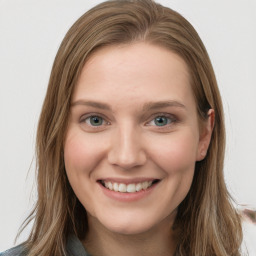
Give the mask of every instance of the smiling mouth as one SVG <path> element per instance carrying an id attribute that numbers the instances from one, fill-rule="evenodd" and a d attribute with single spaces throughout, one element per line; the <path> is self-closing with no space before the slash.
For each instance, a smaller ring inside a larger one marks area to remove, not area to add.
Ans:
<path id="1" fill-rule="evenodd" d="M 146 181 L 138 183 L 132 183 L 128 184 L 113 182 L 109 181 L 99 180 L 99 183 L 103 186 L 109 190 L 117 192 L 126 193 L 135 193 L 141 191 L 146 190 L 152 186 L 160 181 L 159 179 L 157 179 L 150 181 Z"/>

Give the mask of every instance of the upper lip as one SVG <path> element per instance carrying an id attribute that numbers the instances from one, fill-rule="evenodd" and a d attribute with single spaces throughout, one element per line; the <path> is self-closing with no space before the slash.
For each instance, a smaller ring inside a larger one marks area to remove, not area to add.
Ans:
<path id="1" fill-rule="evenodd" d="M 115 178 L 110 177 L 106 178 L 99 179 L 96 181 L 102 181 L 115 183 L 132 184 L 141 183 L 147 181 L 161 180 L 156 178 L 142 177 L 134 178 L 130 179 L 124 178 Z"/>

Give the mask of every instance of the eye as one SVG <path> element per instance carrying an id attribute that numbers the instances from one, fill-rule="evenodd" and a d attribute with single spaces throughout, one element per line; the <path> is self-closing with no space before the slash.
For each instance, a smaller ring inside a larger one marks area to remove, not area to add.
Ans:
<path id="1" fill-rule="evenodd" d="M 100 126 L 106 124 L 106 122 L 103 118 L 99 116 L 93 115 L 94 116 L 90 116 L 83 119 L 82 122 L 83 122 L 90 126 L 97 126 L 95 127 Z"/>
<path id="2" fill-rule="evenodd" d="M 162 127 L 163 126 L 165 126 L 174 122 L 175 120 L 176 119 L 170 116 L 163 115 L 159 115 L 157 116 L 152 120 L 147 124 L 149 125 Z"/>

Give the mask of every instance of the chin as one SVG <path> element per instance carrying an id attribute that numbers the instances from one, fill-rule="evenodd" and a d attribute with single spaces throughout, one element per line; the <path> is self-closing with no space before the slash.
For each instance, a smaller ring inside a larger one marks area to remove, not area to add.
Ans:
<path id="1" fill-rule="evenodd" d="M 145 211 L 143 211 L 143 213 L 138 214 L 138 211 L 133 214 L 126 213 L 115 215 L 112 214 L 110 215 L 105 214 L 104 216 L 100 216 L 96 217 L 97 220 L 100 225 L 105 227 L 108 231 L 115 233 L 126 235 L 136 235 L 144 233 L 153 229 L 154 229 L 154 227 L 159 225 L 160 224 L 162 220 L 161 216 L 159 216 L 145 215 Z"/>
<path id="2" fill-rule="evenodd" d="M 110 231 L 114 233 L 125 235 L 136 235 L 140 234 L 145 233 L 151 229 L 152 229 L 152 226 L 149 224 L 145 223 L 138 225 L 136 223 L 132 223 L 128 225 L 127 225 L 123 223 L 115 223 L 115 225 L 106 225 L 105 227 Z"/>

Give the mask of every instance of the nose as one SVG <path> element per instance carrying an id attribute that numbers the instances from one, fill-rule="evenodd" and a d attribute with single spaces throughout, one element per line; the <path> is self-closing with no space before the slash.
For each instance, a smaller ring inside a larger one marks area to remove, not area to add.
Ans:
<path id="1" fill-rule="evenodd" d="M 143 145 L 142 138 L 138 132 L 134 129 L 127 127 L 123 129 L 119 128 L 117 133 L 114 133 L 111 139 L 111 144 L 110 149 L 108 153 L 108 162 L 113 165 L 117 166 L 125 170 L 130 170 L 130 169 L 144 165 L 147 159 L 145 150 L 143 149 Z"/>

